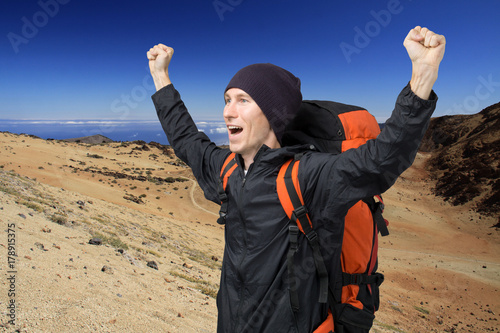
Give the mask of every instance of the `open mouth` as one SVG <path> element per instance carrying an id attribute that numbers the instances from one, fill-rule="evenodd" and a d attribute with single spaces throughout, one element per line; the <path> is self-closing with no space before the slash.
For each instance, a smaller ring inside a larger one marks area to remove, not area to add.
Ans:
<path id="1" fill-rule="evenodd" d="M 227 127 L 230 135 L 234 135 L 238 134 L 242 132 L 243 128 L 237 126 L 233 126 L 231 125 Z"/>

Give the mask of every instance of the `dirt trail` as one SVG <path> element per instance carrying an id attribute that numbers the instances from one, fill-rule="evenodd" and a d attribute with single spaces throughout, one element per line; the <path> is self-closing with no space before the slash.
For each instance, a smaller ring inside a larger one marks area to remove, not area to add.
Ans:
<path id="1" fill-rule="evenodd" d="M 190 197 L 192 202 L 195 207 L 207 213 L 218 217 L 218 214 L 214 213 L 214 212 L 204 208 L 198 204 L 195 198 L 195 190 L 197 189 L 198 185 L 196 181 L 194 180 L 190 180 L 192 181 L 192 185 L 190 193 Z"/>

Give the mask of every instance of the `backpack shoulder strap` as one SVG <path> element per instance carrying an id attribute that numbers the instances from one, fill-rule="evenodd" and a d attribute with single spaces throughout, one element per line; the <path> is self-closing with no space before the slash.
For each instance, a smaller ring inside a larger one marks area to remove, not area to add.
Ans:
<path id="1" fill-rule="evenodd" d="M 279 199 L 290 221 L 289 231 L 290 239 L 290 245 L 287 258 L 290 281 L 290 294 L 293 311 L 298 311 L 299 305 L 296 282 L 294 271 L 294 255 L 298 248 L 298 234 L 299 230 L 305 235 L 313 251 L 314 260 L 316 268 L 320 281 L 320 292 L 319 303 L 326 303 L 328 300 L 328 274 L 320 249 L 319 240 L 317 234 L 314 230 L 306 207 L 303 200 L 298 179 L 298 172 L 301 155 L 291 160 L 282 165 L 277 178 L 277 190 Z"/>
<path id="2" fill-rule="evenodd" d="M 220 178 L 222 181 L 224 191 L 227 185 L 227 181 L 229 177 L 235 169 L 237 166 L 235 158 L 236 154 L 235 153 L 231 153 L 226 159 L 221 169 L 220 176 Z"/>
<path id="3" fill-rule="evenodd" d="M 227 214 L 228 204 L 228 198 L 225 189 L 226 189 L 228 180 L 230 176 L 236 168 L 237 164 L 235 158 L 235 153 L 231 153 L 226 159 L 221 169 L 218 187 L 218 192 L 221 203 L 221 207 L 219 213 L 219 218 L 216 222 L 220 224 L 225 224 L 225 219 Z"/>
<path id="4" fill-rule="evenodd" d="M 312 230 L 312 224 L 303 200 L 298 179 L 298 172 L 300 160 L 295 159 L 291 159 L 282 166 L 278 175 L 277 182 L 277 190 L 279 198 L 283 208 L 289 219 L 296 223 L 299 229 L 302 233 L 306 234 L 306 231 Z"/>

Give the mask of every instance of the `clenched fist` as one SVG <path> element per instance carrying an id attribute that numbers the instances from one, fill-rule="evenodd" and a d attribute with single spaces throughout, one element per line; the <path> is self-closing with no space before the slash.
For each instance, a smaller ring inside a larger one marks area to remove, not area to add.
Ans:
<path id="1" fill-rule="evenodd" d="M 426 28 L 422 28 L 418 26 L 409 32 L 404 42 L 404 46 L 405 46 L 412 62 L 416 62 L 438 68 L 439 65 L 444 55 L 446 41 L 444 36 L 435 33 Z"/>
<path id="2" fill-rule="evenodd" d="M 173 48 L 167 46 L 163 44 L 156 45 L 147 52 L 147 56 L 149 63 L 150 71 L 154 81 L 157 90 L 159 90 L 165 86 L 171 84 L 168 72 L 168 68 L 174 52 Z"/>
<path id="3" fill-rule="evenodd" d="M 444 56 L 446 40 L 444 36 L 435 33 L 426 28 L 422 28 L 418 26 L 408 32 L 403 44 L 405 47 L 412 62 L 413 69 L 410 84 L 415 94 L 422 98 L 427 99 L 437 78 L 439 66 Z"/>

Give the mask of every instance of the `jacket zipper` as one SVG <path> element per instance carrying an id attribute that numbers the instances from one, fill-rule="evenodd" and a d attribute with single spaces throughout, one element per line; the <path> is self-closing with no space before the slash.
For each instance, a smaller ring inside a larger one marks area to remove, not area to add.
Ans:
<path id="1" fill-rule="evenodd" d="M 239 295 L 240 293 L 240 303 L 238 311 L 237 319 L 235 325 L 233 329 L 238 328 L 241 315 L 242 307 L 245 302 L 243 295 L 244 292 L 243 275 L 241 272 L 241 268 L 246 257 L 248 249 L 247 248 L 247 236 L 246 223 L 243 215 L 241 210 L 239 210 L 239 214 L 243 229 L 243 235 L 244 247 L 242 257 L 237 269 L 238 273 L 241 283 L 240 290 Z M 248 169 L 246 175 L 242 169 L 243 174 L 244 174 L 240 190 L 240 194 L 238 197 L 238 207 L 241 207 L 243 193 L 247 178 L 251 173 L 251 172 L 259 158 L 262 152 L 261 148 L 257 153 L 255 157 L 253 162 Z"/>

